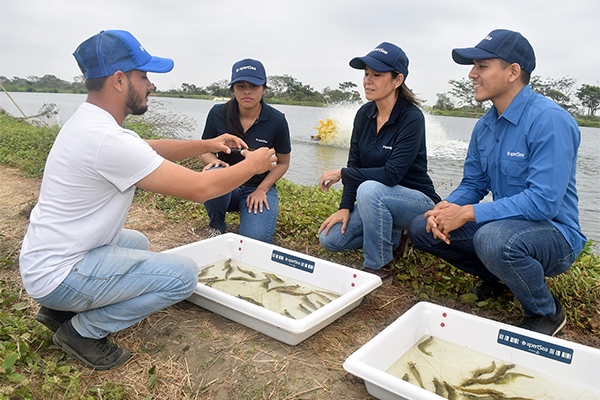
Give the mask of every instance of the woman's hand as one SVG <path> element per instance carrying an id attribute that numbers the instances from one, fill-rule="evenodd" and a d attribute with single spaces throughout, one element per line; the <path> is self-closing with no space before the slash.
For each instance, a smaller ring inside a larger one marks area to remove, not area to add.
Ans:
<path id="1" fill-rule="evenodd" d="M 350 209 L 340 209 L 327 218 L 322 224 L 318 231 L 319 235 L 325 228 L 325 235 L 327 235 L 331 227 L 332 227 L 338 223 L 342 223 L 341 233 L 344 234 L 350 217 Z"/>
<path id="2" fill-rule="evenodd" d="M 319 180 L 319 187 L 323 190 L 328 191 L 330 187 L 341 179 L 341 168 L 337 170 L 326 171 L 324 172 Z"/>
<path id="3" fill-rule="evenodd" d="M 258 212 L 263 213 L 263 203 L 267 210 L 270 210 L 267 199 L 266 191 L 264 191 L 258 188 L 246 198 L 246 204 L 248 208 L 248 213 L 254 212 L 255 215 Z"/>
<path id="4" fill-rule="evenodd" d="M 229 167 L 229 164 L 221 160 L 217 160 L 209 163 L 203 168 L 203 172 L 208 170 L 212 168 L 218 167 L 225 168 Z"/>

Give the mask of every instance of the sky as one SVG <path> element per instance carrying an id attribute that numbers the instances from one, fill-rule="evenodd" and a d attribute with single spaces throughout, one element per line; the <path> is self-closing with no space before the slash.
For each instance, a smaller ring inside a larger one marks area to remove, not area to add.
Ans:
<path id="1" fill-rule="evenodd" d="M 204 87 L 216 81 L 230 78 L 232 64 L 246 57 L 262 61 L 268 75 L 289 75 L 319 92 L 326 87 L 337 88 L 340 82 L 354 81 L 362 95 L 362 71 L 352 69 L 348 63 L 352 58 L 365 55 L 383 41 L 391 42 L 401 47 L 410 60 L 407 84 L 426 105 L 435 105 L 438 93 L 448 93 L 453 88 L 447 81 L 466 78 L 470 68 L 453 63 L 451 55 L 452 48 L 473 47 L 495 28 L 518 31 L 530 41 L 536 53 L 537 66 L 533 73 L 544 79 L 575 78 L 577 88 L 583 83 L 600 86 L 600 0 L 413 0 L 381 0 L 371 1 L 339 0 L 258 0 L 248 1 L 226 0 L 0 0 L 0 75 L 8 78 L 51 75 L 70 82 L 80 73 L 72 54 L 80 43 L 102 30 L 119 29 L 130 31 L 152 55 L 174 59 L 175 67 L 170 73 L 148 75 L 159 90 L 179 89 L 184 82 Z"/>

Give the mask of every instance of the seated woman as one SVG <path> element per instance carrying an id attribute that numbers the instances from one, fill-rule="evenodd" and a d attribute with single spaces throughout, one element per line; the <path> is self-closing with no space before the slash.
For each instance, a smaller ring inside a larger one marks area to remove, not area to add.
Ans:
<path id="1" fill-rule="evenodd" d="M 261 62 L 251 59 L 245 59 L 235 63 L 232 68 L 232 78 L 229 84 L 234 96 L 228 103 L 215 105 L 208 114 L 202 139 L 214 138 L 224 133 L 230 133 L 243 139 L 250 150 L 262 147 L 275 148 L 278 161 L 272 170 L 267 173 L 254 176 L 238 188 L 227 194 L 204 203 L 209 217 L 210 237 L 216 236 L 226 231 L 225 215 L 229 211 L 240 211 L 239 234 L 271 244 L 274 234 L 278 213 L 278 194 L 275 184 L 285 173 L 289 166 L 291 148 L 288 125 L 284 114 L 263 102 L 262 97 L 266 89 L 266 72 Z M 243 157 L 239 152 L 221 153 L 206 153 L 201 156 L 206 166 L 204 170 L 215 168 L 226 168 L 241 161 Z"/>
<path id="2" fill-rule="evenodd" d="M 391 277 L 391 268 L 388 264 L 393 258 L 393 252 L 399 245 L 403 229 L 407 229 L 415 216 L 431 209 L 440 200 L 427 173 L 426 137 L 424 116 L 418 107 L 419 102 L 405 83 L 408 72 L 408 59 L 402 49 L 385 41 L 364 57 L 353 58 L 349 65 L 356 69 L 365 69 L 363 84 L 368 103 L 359 109 L 354 121 L 347 167 L 324 172 L 318 184 L 325 191 L 341 179 L 343 184 L 342 200 L 338 210 L 323 222 L 319 229 L 320 244 L 328 251 L 341 251 L 362 248 L 364 253 L 364 266 L 366 271 L 376 274 L 383 279 Z"/>

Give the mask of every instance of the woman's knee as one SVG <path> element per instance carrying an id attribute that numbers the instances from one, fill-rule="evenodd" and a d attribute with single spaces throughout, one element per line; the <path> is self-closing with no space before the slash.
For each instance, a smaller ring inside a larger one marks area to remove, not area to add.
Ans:
<path id="1" fill-rule="evenodd" d="M 375 199 L 378 192 L 377 188 L 380 188 L 382 184 L 376 181 L 369 180 L 360 184 L 357 190 L 356 199 L 357 197 L 357 202 L 361 204 L 365 204 Z"/>
<path id="2" fill-rule="evenodd" d="M 427 219 L 422 215 L 417 215 L 412 221 L 409 227 L 408 232 L 409 238 L 411 242 L 415 247 L 419 248 L 423 248 L 424 239 L 426 235 L 432 235 L 426 231 Z"/>

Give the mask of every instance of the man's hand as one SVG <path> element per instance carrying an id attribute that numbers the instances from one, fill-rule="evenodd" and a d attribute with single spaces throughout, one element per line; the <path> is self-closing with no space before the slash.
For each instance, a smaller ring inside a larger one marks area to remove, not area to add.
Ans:
<path id="1" fill-rule="evenodd" d="M 225 133 L 215 138 L 206 140 L 209 144 L 210 150 L 208 150 L 212 153 L 224 152 L 230 154 L 232 149 L 239 150 L 247 149 L 248 147 L 244 141 L 238 137 L 227 133 Z"/>
<path id="2" fill-rule="evenodd" d="M 252 151 L 245 149 L 240 153 L 246 158 L 243 162 L 251 164 L 255 169 L 255 174 L 260 174 L 269 171 L 276 166 L 277 161 L 277 157 L 274 149 L 270 149 L 267 147 L 262 147 Z"/>
<path id="3" fill-rule="evenodd" d="M 341 179 L 341 169 L 337 169 L 339 170 L 324 171 L 319 181 L 319 187 L 323 190 L 328 191 L 330 187 Z"/>
<path id="4" fill-rule="evenodd" d="M 475 218 L 472 205 L 459 206 L 444 200 L 436 205 L 433 209 L 425 213 L 424 217 L 427 218 L 427 224 L 426 228 L 427 232 L 432 232 L 434 237 L 439 239 L 450 245 L 450 232 L 463 226 L 466 222 L 475 221 Z"/>

